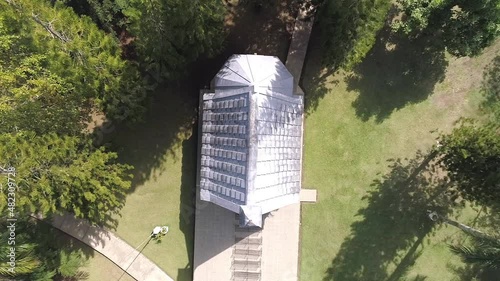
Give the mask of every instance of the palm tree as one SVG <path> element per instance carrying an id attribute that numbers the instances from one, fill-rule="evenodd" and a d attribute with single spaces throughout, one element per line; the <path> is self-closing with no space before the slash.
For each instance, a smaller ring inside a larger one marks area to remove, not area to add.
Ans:
<path id="1" fill-rule="evenodd" d="M 496 238 L 485 238 L 473 237 L 473 246 L 454 245 L 450 245 L 451 251 L 460 256 L 465 263 L 471 264 L 475 264 L 481 267 L 488 268 L 496 269 L 500 269 L 500 239 Z"/>
<path id="2" fill-rule="evenodd" d="M 429 218 L 434 221 L 440 221 L 458 228 L 465 232 L 473 238 L 472 244 L 471 246 L 457 245 L 449 245 L 451 251 L 460 256 L 465 263 L 477 265 L 484 268 L 500 269 L 500 237 L 495 237 L 488 235 L 483 232 L 466 225 L 439 215 L 435 212 L 428 211 Z"/>
<path id="3" fill-rule="evenodd" d="M 0 256 L 0 277 L 10 278 L 13 277 L 24 276 L 32 273 L 40 266 L 40 262 L 36 257 L 34 253 L 34 249 L 36 245 L 31 243 L 26 243 L 22 237 L 20 240 L 16 241 L 15 250 L 15 270 L 14 272 L 10 270 L 10 264 L 9 266 L 10 258 L 6 255 L 9 253 L 11 246 L 7 245 L 7 243 L 3 243 L 0 246 L 0 253 L 2 253 Z M 3 239 L 2 239 L 2 241 L 8 241 Z"/>

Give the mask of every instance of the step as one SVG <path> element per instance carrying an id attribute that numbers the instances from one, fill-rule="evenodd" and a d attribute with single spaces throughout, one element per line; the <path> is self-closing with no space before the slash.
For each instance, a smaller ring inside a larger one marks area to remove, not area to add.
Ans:
<path id="1" fill-rule="evenodd" d="M 260 256 L 262 253 L 261 249 L 234 249 L 233 252 L 233 254 L 242 254 L 256 256 Z"/>
<path id="2" fill-rule="evenodd" d="M 234 247 L 235 250 L 254 250 L 261 251 L 262 246 L 260 245 L 262 244 L 247 244 L 241 243 L 243 244 L 235 244 Z"/>
<path id="3" fill-rule="evenodd" d="M 254 262 L 250 261 L 246 262 L 238 261 L 233 261 L 232 267 L 231 268 L 233 272 L 247 272 L 260 273 L 260 261 L 258 262 Z"/>
<path id="4" fill-rule="evenodd" d="M 261 257 L 260 255 L 239 254 L 233 254 L 233 261 L 259 261 L 260 263 Z"/>
<path id="5" fill-rule="evenodd" d="M 256 244 L 261 245 L 262 243 L 262 238 L 246 237 L 243 238 L 235 237 L 235 243 L 238 244 Z"/>
<path id="6" fill-rule="evenodd" d="M 235 281 L 259 281 L 261 280 L 260 277 L 234 277 L 230 280 Z"/>
<path id="7" fill-rule="evenodd" d="M 261 274 L 262 273 L 238 272 L 233 272 L 233 280 L 237 280 L 234 278 L 241 278 L 238 280 L 245 280 L 245 279 L 242 278 L 249 278 L 247 280 L 260 280 Z"/>
<path id="8" fill-rule="evenodd" d="M 233 273 L 233 278 L 230 280 L 235 281 L 260 281 L 260 273 L 244 273 L 246 274 L 241 274 L 241 276 L 235 276 Z"/>
<path id="9" fill-rule="evenodd" d="M 241 227 L 238 225 L 235 226 L 235 231 L 240 231 L 253 232 L 262 231 L 262 228 L 254 226 L 246 227 Z"/>
<path id="10" fill-rule="evenodd" d="M 261 232 L 235 232 L 235 238 L 244 238 L 248 237 L 255 238 L 261 238 Z"/>

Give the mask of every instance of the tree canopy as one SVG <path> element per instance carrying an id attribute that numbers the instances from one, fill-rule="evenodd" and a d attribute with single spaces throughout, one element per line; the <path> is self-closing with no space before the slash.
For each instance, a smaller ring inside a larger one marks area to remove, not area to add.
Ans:
<path id="1" fill-rule="evenodd" d="M 500 122 L 500 55 L 497 55 L 492 61 L 486 68 L 484 74 L 483 82 L 481 90 L 485 98 L 483 104 L 483 108 L 485 111 L 485 113 L 491 115 L 492 119 L 492 122 Z"/>
<path id="2" fill-rule="evenodd" d="M 147 89 L 141 75 L 132 63 L 121 58 L 121 51 L 115 36 L 102 32 L 87 16 L 80 17 L 57 1 L 54 6 L 44 1 L 34 1 L 20 0 L 0 3 L 0 73 L 4 81 L 9 82 L 2 86 L 3 98 L 1 107 L 8 107 L 19 112 L 24 111 L 16 107 L 22 104 L 33 114 L 37 107 L 44 106 L 55 108 L 57 104 L 56 99 L 68 100 L 71 109 L 86 111 L 94 107 L 105 112 L 107 118 L 117 120 L 137 120 L 144 110 L 142 103 Z M 40 89 L 47 87 L 52 92 L 41 95 Z M 76 120 L 74 111 L 71 118 L 66 113 L 65 118 Z"/>
<path id="3" fill-rule="evenodd" d="M 472 237 L 472 245 L 451 245 L 450 248 L 455 254 L 459 255 L 464 262 L 470 264 L 477 265 L 483 268 L 487 268 L 500 269 L 500 239 L 492 237 L 490 238 L 486 238 Z"/>
<path id="4" fill-rule="evenodd" d="M 387 15 L 391 6 L 391 0 L 385 0 L 373 1 L 365 0 L 324 0 L 318 15 L 319 25 L 322 34 L 324 62 L 330 66 L 351 68 L 362 60 L 367 54 L 375 43 L 378 31 L 384 26 Z"/>
<path id="5" fill-rule="evenodd" d="M 220 51 L 225 35 L 223 27 L 223 22 L 226 11 L 222 1 L 218 0 L 193 1 L 175 0 L 154 0 L 150 1 L 138 0 L 129 0 L 128 4 L 124 6 L 122 11 L 127 18 L 129 31 L 136 37 L 135 44 L 138 50 L 139 58 L 146 66 L 149 72 L 165 78 L 170 78 L 178 76 L 177 72 L 182 72 L 187 64 L 191 63 L 202 54 L 210 56 Z"/>
<path id="6" fill-rule="evenodd" d="M 94 148 L 89 138 L 68 136 L 62 137 L 54 133 L 38 136 L 31 132 L 22 132 L 9 134 L 0 134 L 0 158 L 2 167 L 15 167 L 17 182 L 16 208 L 23 214 L 39 213 L 43 215 L 57 214 L 66 211 L 73 213 L 76 217 L 88 219 L 91 223 L 105 223 L 111 213 L 117 213 L 124 204 L 123 198 L 126 191 L 130 186 L 130 166 L 116 163 L 117 153 L 107 152 L 104 147 Z M 7 199 L 6 193 L 2 193 L 0 199 L 2 209 L 7 208 Z"/>
<path id="7" fill-rule="evenodd" d="M 60 233 L 46 224 L 33 219 L 22 218 L 16 221 L 16 235 L 15 244 L 2 243 L 0 246 L 0 277 L 4 277 L 8 279 L 0 278 L 2 280 L 23 280 L 38 281 L 61 280 L 85 280 L 88 274 L 79 270 L 84 265 L 83 252 L 78 249 L 73 249 L 71 246 L 61 251 L 61 245 L 64 244 L 64 240 L 59 238 Z M 11 269 L 10 259 L 11 247 L 15 247 L 15 270 Z M 8 229 L 9 223 L 5 221 L 5 216 L 0 219 L 0 226 L 4 229 Z M 3 231 L 0 236 L 3 241 L 8 241 L 10 231 Z"/>
<path id="8" fill-rule="evenodd" d="M 440 149 L 441 160 L 448 173 L 449 178 L 455 183 L 458 190 L 464 198 L 473 201 L 489 206 L 497 206 L 500 201 L 500 141 L 499 128 L 498 124 L 490 123 L 484 125 L 468 120 L 470 121 L 464 121 L 448 135 L 443 135 L 441 138 L 442 147 Z"/>
<path id="9" fill-rule="evenodd" d="M 438 39 L 436 42 L 441 44 L 452 54 L 456 56 L 470 56 L 477 55 L 486 47 L 492 44 L 495 39 L 500 33 L 500 1 L 494 0 L 398 0 L 403 13 L 402 19 L 395 24 L 395 28 L 411 36 L 417 36 L 422 33 L 435 34 Z"/>

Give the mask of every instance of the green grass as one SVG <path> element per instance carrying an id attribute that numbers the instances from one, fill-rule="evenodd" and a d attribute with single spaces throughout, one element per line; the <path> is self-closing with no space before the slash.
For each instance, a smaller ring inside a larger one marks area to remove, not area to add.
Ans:
<path id="1" fill-rule="evenodd" d="M 134 281 L 135 279 L 131 277 L 105 257 L 98 253 L 94 253 L 94 255 L 86 266 L 82 268 L 82 270 L 90 273 L 89 278 L 85 281 L 100 281 L 104 280 L 123 281 Z"/>
<path id="2" fill-rule="evenodd" d="M 142 253 L 164 270 L 171 278 L 182 281 L 192 279 L 191 261 L 193 252 L 193 229 L 194 223 L 193 210 L 193 198 L 195 186 L 196 150 L 196 136 L 191 136 L 197 96 L 187 90 L 174 88 L 162 88 L 154 99 L 143 124 L 129 128 L 118 128 L 107 136 L 113 147 L 118 150 L 121 161 L 134 165 L 134 180 L 120 215 L 115 217 L 117 226 L 114 232 L 133 247 L 137 247 L 148 237 L 155 226 L 162 225 L 169 225 L 169 233 L 158 243 L 152 241 L 144 247 L 139 247 Z M 109 280 L 104 272 L 120 272 L 113 263 L 102 263 L 102 257 L 97 255 L 90 258 L 88 269 L 92 280 L 103 280 L 104 275 Z"/>
<path id="3" fill-rule="evenodd" d="M 449 131 L 460 116 L 474 116 L 478 114 L 478 105 L 481 99 L 478 89 L 483 68 L 500 49 L 499 42 L 480 57 L 473 59 L 450 60 L 448 66 L 441 68 L 443 78 L 439 81 L 423 72 L 419 73 L 423 81 L 402 77 L 400 72 L 405 58 L 387 51 L 381 52 L 374 51 L 356 71 L 358 76 L 353 80 L 352 73 L 338 73 L 318 80 L 316 73 L 306 73 L 304 80 L 305 92 L 323 91 L 313 105 L 305 122 L 304 174 L 303 187 L 318 189 L 318 203 L 303 205 L 301 239 L 301 280 L 308 281 L 331 280 L 341 281 L 386 280 L 464 280 L 463 265 L 447 248 L 447 244 L 463 239 L 463 235 L 454 228 L 447 226 L 434 228 L 424 213 L 435 202 L 428 197 L 436 191 L 429 179 L 420 174 L 415 181 L 410 183 L 406 181 L 414 166 L 403 158 L 415 159 L 417 150 L 426 151 L 435 143 L 436 134 L 429 131 L 434 130 Z M 471 223 L 477 211 L 468 206 L 452 213 L 459 221 Z M 427 78 L 438 84 L 419 86 L 428 83 Z M 402 159 L 399 164 L 393 160 L 398 158 Z M 421 89 L 429 93 L 419 93 Z M 424 58 L 421 63 L 428 63 Z"/>

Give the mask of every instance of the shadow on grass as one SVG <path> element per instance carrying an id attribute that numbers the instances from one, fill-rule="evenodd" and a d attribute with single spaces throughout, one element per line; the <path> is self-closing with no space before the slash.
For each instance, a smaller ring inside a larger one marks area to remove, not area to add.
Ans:
<path id="1" fill-rule="evenodd" d="M 456 267 L 449 265 L 448 268 L 452 270 L 459 279 L 457 280 L 464 281 L 494 281 L 499 279 L 500 273 L 500 269 L 482 269 L 476 266 L 470 265 L 465 265 L 460 267 Z"/>
<path id="2" fill-rule="evenodd" d="M 303 86 L 305 93 L 305 108 L 306 114 L 310 114 L 316 110 L 320 102 L 328 92 L 327 84 L 336 84 L 340 81 L 334 80 L 329 80 L 336 71 L 336 70 L 332 68 L 324 67 L 323 60 L 321 42 L 321 32 L 319 24 L 315 24 L 312 31 L 302 73 L 301 82 L 298 84 Z"/>
<path id="3" fill-rule="evenodd" d="M 182 146 L 182 167 L 181 190 L 180 201 L 179 226 L 180 230 L 184 233 L 186 245 L 188 252 L 189 263 L 185 267 L 178 270 L 178 274 L 176 280 L 181 281 L 189 281 L 193 279 L 193 268 L 192 268 L 194 256 L 194 241 L 195 203 L 196 181 L 197 155 L 197 143 L 198 139 L 197 135 L 197 126 L 193 126 L 193 133 L 189 139 L 183 141 Z"/>
<path id="4" fill-rule="evenodd" d="M 363 198 L 367 203 L 367 207 L 359 210 L 356 216 L 362 219 L 351 225 L 351 235 L 345 239 L 331 265 L 325 273 L 324 281 L 335 280 L 352 281 L 375 280 L 404 280 L 406 274 L 420 254 L 424 245 L 424 238 L 435 231 L 435 225 L 427 216 L 427 210 L 434 210 L 443 215 L 450 214 L 452 210 L 452 202 L 446 193 L 446 181 L 439 177 L 430 175 L 436 174 L 436 167 L 431 164 L 434 154 L 425 154 L 418 152 L 415 158 L 409 160 L 393 159 L 388 160 L 391 171 L 374 181 L 369 195 Z M 419 276 L 412 280 L 425 280 L 425 276 Z"/>
<path id="5" fill-rule="evenodd" d="M 426 99 L 433 91 L 436 83 L 443 81 L 447 64 L 443 48 L 434 44 L 434 37 L 429 35 L 423 35 L 413 40 L 391 33 L 390 27 L 386 26 L 379 34 L 374 46 L 362 63 L 355 67 L 352 75 L 345 77 L 349 90 L 359 92 L 359 96 L 353 103 L 357 116 L 364 121 L 374 117 L 377 122 L 381 122 L 386 118 L 390 116 L 392 112 L 413 103 L 417 103 Z"/>
<path id="6" fill-rule="evenodd" d="M 443 81 L 447 64 L 444 51 L 441 47 L 434 44 L 432 36 L 422 36 L 413 40 L 392 33 L 389 26 L 385 26 L 378 34 L 375 44 L 364 60 L 350 72 L 346 72 L 345 80 L 348 90 L 360 93 L 352 104 L 358 117 L 365 122 L 373 116 L 378 123 L 390 116 L 392 112 L 413 103 L 417 103 L 426 99 L 433 91 L 436 83 Z M 329 92 L 328 85 L 340 83 L 331 75 L 345 70 L 325 67 L 322 61 L 321 36 L 320 24 L 316 24 L 313 30 L 306 60 L 302 82 L 306 92 L 306 110 L 308 114 L 315 111 L 321 100 Z"/>
<path id="7" fill-rule="evenodd" d="M 488 114 L 492 114 L 492 122 L 500 122 L 500 55 L 497 55 L 489 64 L 486 68 L 483 74 L 483 80 L 481 90 L 484 96 L 484 100 L 481 105 L 482 109 Z"/>

